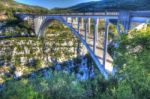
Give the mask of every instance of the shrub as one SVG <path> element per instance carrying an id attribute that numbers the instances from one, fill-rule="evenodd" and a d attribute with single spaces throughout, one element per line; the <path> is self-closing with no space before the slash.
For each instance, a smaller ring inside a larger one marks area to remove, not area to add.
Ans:
<path id="1" fill-rule="evenodd" d="M 43 99 L 78 99 L 76 98 L 82 99 L 89 98 L 85 95 L 86 91 L 83 87 L 81 83 L 75 79 L 74 75 L 72 75 L 70 76 L 69 74 L 61 72 L 53 72 L 55 73 L 49 72 L 49 74 L 50 74 L 48 78 L 42 77 L 38 77 L 34 79 L 26 80 L 28 79 L 23 79 L 19 81 L 14 81 L 6 82 L 5 87 L 0 94 L 0 95 L 2 98 L 0 99 Z"/>

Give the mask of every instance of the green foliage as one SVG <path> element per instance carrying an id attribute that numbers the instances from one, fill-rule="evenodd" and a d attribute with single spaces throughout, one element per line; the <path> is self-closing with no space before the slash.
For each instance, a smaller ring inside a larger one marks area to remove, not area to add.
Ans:
<path id="1" fill-rule="evenodd" d="M 55 72 L 52 78 L 49 78 L 52 80 L 48 80 L 47 84 L 49 89 L 48 89 L 46 93 L 45 91 L 45 96 L 50 97 L 52 97 L 54 99 L 73 99 L 80 98 L 78 99 L 85 98 L 87 97 L 83 95 L 85 94 L 85 89 L 83 89 L 82 85 L 75 79 L 74 75 L 71 75 L 71 76 L 68 74 L 63 73 Z"/>
<path id="2" fill-rule="evenodd" d="M 0 14 L 3 13 L 6 15 L 8 20 L 13 19 L 15 19 L 14 14 L 14 13 L 18 12 L 23 13 L 31 13 L 46 14 L 51 12 L 48 10 L 48 9 L 36 6 L 31 6 L 15 2 L 14 0 L 0 0 Z"/>
<path id="3" fill-rule="evenodd" d="M 27 80 L 22 80 L 20 81 L 12 81 L 14 82 L 10 81 L 12 82 L 7 82 L 6 85 L 7 87 L 4 89 L 5 90 L 0 93 L 1 95 L 1 99 L 39 99 L 41 98 L 36 98 L 40 96 L 33 88 L 31 85 L 29 85 Z"/>
<path id="4" fill-rule="evenodd" d="M 71 75 L 61 72 L 54 72 L 52 75 L 52 72 L 49 72 L 50 75 L 49 78 L 39 77 L 36 78 L 31 80 L 27 80 L 23 79 L 19 81 L 14 81 L 8 82 L 6 83 L 6 87 L 0 94 L 1 95 L 1 99 L 78 99 L 83 99 L 88 98 L 85 94 L 86 91 L 80 83 L 80 82 L 75 79 L 74 75 L 69 76 Z"/>
<path id="5" fill-rule="evenodd" d="M 42 62 L 41 60 L 37 59 L 34 60 L 34 66 L 33 64 L 34 68 L 38 69 L 41 68 Z"/>
<path id="6" fill-rule="evenodd" d="M 0 35 L 5 36 L 21 36 L 24 34 L 25 35 L 31 36 L 31 33 L 33 33 L 33 29 L 31 28 L 31 24 L 30 26 L 27 22 L 20 21 L 15 19 L 16 20 L 8 20 L 6 24 L 1 27 L 0 28 L 2 31 L 3 29 L 3 33 Z M 23 34 L 21 34 L 22 32 Z"/>
<path id="7" fill-rule="evenodd" d="M 124 35 L 116 42 L 119 42 L 119 48 L 116 49 L 115 57 L 115 63 L 118 67 L 118 73 L 117 78 L 122 80 L 117 81 L 121 84 L 120 86 L 119 84 L 118 89 L 122 89 L 122 88 L 127 91 L 122 94 L 124 94 L 128 92 L 132 93 L 132 94 L 128 96 L 133 97 L 137 99 L 146 99 L 150 98 L 150 77 L 150 67 L 149 69 L 150 63 L 149 64 L 150 56 L 150 35 L 150 27 L 149 27 L 145 30 L 137 31 L 133 31 L 128 34 L 129 35 Z M 126 89 L 127 88 L 129 89 Z"/>

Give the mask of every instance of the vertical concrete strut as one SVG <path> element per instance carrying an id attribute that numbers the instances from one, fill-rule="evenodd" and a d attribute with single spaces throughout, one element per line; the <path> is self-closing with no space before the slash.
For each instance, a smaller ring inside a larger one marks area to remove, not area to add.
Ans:
<path id="1" fill-rule="evenodd" d="M 76 17 L 75 20 L 75 27 L 78 31 L 78 17 Z"/>
<path id="2" fill-rule="evenodd" d="M 97 35 L 96 35 L 98 31 L 97 32 L 98 25 L 97 27 L 98 22 L 97 24 L 97 19 L 98 18 L 94 19 L 94 27 L 93 40 L 93 51 L 95 54 L 96 46 L 96 41 Z"/>
<path id="3" fill-rule="evenodd" d="M 125 33 L 129 33 L 128 32 L 130 25 L 130 12 L 128 11 L 120 11 L 119 14 L 118 25 L 117 23 L 118 27 L 117 25 L 118 29 L 119 34 Z"/>
<path id="4" fill-rule="evenodd" d="M 85 38 L 85 41 L 87 41 L 87 19 L 85 17 L 84 22 L 84 31 L 85 35 L 84 33 Z"/>
<path id="5" fill-rule="evenodd" d="M 85 28 L 84 27 L 84 20 L 82 16 L 81 18 L 81 29 Z"/>
<path id="6" fill-rule="evenodd" d="M 90 34 L 91 30 L 91 18 L 88 18 L 88 34 Z"/>
<path id="7" fill-rule="evenodd" d="M 39 19 L 38 21 L 37 19 L 37 27 L 38 25 L 37 31 L 37 35 L 39 39 L 43 34 L 43 32 L 45 28 L 42 27 L 48 26 L 46 25 L 49 23 L 44 21 L 48 18 L 44 16 L 40 16 Z M 47 24 L 45 24 L 46 22 Z"/>
<path id="8" fill-rule="evenodd" d="M 66 17 L 66 22 L 68 22 L 68 17 Z"/>
<path id="9" fill-rule="evenodd" d="M 98 32 L 99 26 L 99 19 L 97 17 L 96 22 L 96 41 L 98 41 L 98 37 L 99 33 L 98 35 L 99 30 Z"/>
<path id="10" fill-rule="evenodd" d="M 73 22 L 73 17 L 71 17 L 71 24 L 73 27 L 74 23 L 73 25 L 74 20 Z"/>
<path id="11" fill-rule="evenodd" d="M 41 20 L 41 17 L 37 16 L 36 16 L 34 20 L 35 25 L 34 23 L 35 26 L 34 29 L 35 27 L 35 33 L 38 37 L 39 33 L 41 24 L 43 20 Z"/>
<path id="12" fill-rule="evenodd" d="M 77 24 L 78 24 L 77 30 L 80 34 L 80 18 L 78 16 L 78 18 L 77 22 L 78 20 Z"/>
<path id="13" fill-rule="evenodd" d="M 105 19 L 105 27 L 104 40 L 104 45 L 103 58 L 103 66 L 106 67 L 106 57 L 107 51 L 108 39 L 109 25 L 109 20 L 107 19 Z"/>

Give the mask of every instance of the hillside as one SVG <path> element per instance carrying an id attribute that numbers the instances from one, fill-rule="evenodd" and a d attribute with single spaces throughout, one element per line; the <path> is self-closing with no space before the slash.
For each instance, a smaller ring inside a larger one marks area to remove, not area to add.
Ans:
<path id="1" fill-rule="evenodd" d="M 59 13 L 61 9 L 61 12 L 67 12 L 65 11 L 74 12 L 96 12 L 106 10 L 150 10 L 150 0 L 104 0 L 102 1 L 97 1 L 85 3 L 83 3 L 67 8 L 62 8 L 64 9 L 58 8 L 53 9 L 53 11 L 59 11 Z"/>
<path id="2" fill-rule="evenodd" d="M 8 1 L 4 0 L 1 0 L 0 3 L 0 20 L 4 20 L 13 18 L 13 13 L 16 12 L 31 13 L 39 13 L 37 14 L 43 13 L 47 13 L 50 11 L 48 9 L 36 6 L 31 6 L 19 3 L 12 0 L 6 0 Z"/>

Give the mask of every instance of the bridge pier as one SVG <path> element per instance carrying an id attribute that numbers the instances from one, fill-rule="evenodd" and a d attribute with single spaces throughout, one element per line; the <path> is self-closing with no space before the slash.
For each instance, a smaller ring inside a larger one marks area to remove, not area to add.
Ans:
<path id="1" fill-rule="evenodd" d="M 119 17 L 117 25 L 118 31 L 119 34 L 126 33 L 128 33 L 128 31 L 130 27 L 130 12 L 128 11 L 120 11 L 119 13 Z"/>
<path id="2" fill-rule="evenodd" d="M 73 17 L 71 17 L 71 25 L 74 26 L 73 21 Z"/>
<path id="3" fill-rule="evenodd" d="M 84 19 L 85 18 L 81 17 L 81 29 L 85 28 L 84 27 Z"/>
<path id="4" fill-rule="evenodd" d="M 98 37 L 99 33 L 98 35 L 99 30 L 98 32 L 99 26 L 99 18 L 97 18 L 96 21 L 96 41 L 98 41 Z"/>
<path id="5" fill-rule="evenodd" d="M 98 22 L 96 17 L 94 20 L 94 27 L 93 40 L 93 51 L 95 54 L 96 46 L 96 42 L 97 40 L 96 41 L 97 35 L 98 30 L 97 32 L 98 28 L 97 30 L 98 27 Z"/>
<path id="6" fill-rule="evenodd" d="M 103 65 L 105 68 L 106 70 L 106 57 L 107 51 L 108 39 L 109 25 L 109 20 L 107 19 L 105 19 L 105 27 L 104 40 L 104 45 L 103 58 Z"/>
<path id="7" fill-rule="evenodd" d="M 78 28 L 78 17 L 75 17 L 75 28 Z"/>
<path id="8" fill-rule="evenodd" d="M 68 22 L 68 18 L 64 16 L 63 18 L 64 18 L 66 22 Z"/>
<path id="9" fill-rule="evenodd" d="M 80 19 L 79 16 L 77 22 L 78 25 L 77 30 L 79 34 L 80 32 Z"/>
<path id="10" fill-rule="evenodd" d="M 68 17 L 64 18 L 66 19 L 66 22 L 68 22 Z"/>
<path id="11" fill-rule="evenodd" d="M 87 19 L 85 17 L 84 22 L 84 29 L 85 35 L 84 33 L 85 39 L 86 42 L 87 40 L 87 35 L 88 37 L 87 32 Z"/>
<path id="12" fill-rule="evenodd" d="M 91 18 L 88 18 L 88 32 L 90 35 L 91 29 Z"/>
<path id="13" fill-rule="evenodd" d="M 34 19 L 34 28 L 36 36 L 40 37 L 42 34 L 41 33 L 43 30 L 41 28 L 42 23 L 43 25 L 43 21 L 47 18 L 39 16 L 35 16 Z"/>

